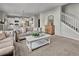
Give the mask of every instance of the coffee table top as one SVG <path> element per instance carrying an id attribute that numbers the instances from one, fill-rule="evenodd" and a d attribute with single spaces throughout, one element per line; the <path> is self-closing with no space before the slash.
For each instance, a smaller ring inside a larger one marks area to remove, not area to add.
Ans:
<path id="1" fill-rule="evenodd" d="M 26 40 L 30 42 L 33 41 L 39 40 L 40 39 L 47 38 L 51 36 L 50 34 L 41 33 L 40 36 L 35 37 L 31 35 L 30 36 L 26 36 Z"/>

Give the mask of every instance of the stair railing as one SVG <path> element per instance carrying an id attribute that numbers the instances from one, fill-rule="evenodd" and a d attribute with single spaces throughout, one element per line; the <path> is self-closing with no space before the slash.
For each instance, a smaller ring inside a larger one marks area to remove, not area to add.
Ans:
<path id="1" fill-rule="evenodd" d="M 76 18 L 70 15 L 63 12 L 61 14 L 61 22 L 62 22 L 74 30 L 78 32 L 79 32 L 79 19 Z"/>

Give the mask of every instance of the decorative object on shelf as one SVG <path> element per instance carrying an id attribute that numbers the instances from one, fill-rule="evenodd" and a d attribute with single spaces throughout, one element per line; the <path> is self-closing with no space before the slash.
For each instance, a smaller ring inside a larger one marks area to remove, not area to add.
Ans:
<path id="1" fill-rule="evenodd" d="M 13 23 L 10 23 L 10 25 L 13 25 Z"/>
<path id="2" fill-rule="evenodd" d="M 20 24 L 16 24 L 14 25 L 18 25 Z"/>
<path id="3" fill-rule="evenodd" d="M 17 20 L 15 20 L 15 22 L 20 22 Z"/>
<path id="4" fill-rule="evenodd" d="M 3 24 L 5 23 L 5 19 L 0 19 L 0 23 Z"/>
<path id="5" fill-rule="evenodd" d="M 38 34 L 40 33 L 34 32 L 33 31 L 32 36 L 36 37 L 40 35 Z"/>

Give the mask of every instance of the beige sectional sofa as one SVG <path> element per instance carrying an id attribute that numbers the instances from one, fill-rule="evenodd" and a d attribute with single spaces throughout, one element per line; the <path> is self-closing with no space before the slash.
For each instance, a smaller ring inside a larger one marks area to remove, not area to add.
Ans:
<path id="1" fill-rule="evenodd" d="M 14 41 L 13 36 L 10 35 L 9 37 L 6 32 L 0 32 L 0 56 L 7 55 L 11 53 L 13 53 L 14 49 L 14 44 L 13 43 Z M 10 33 L 9 32 L 9 34 L 10 34 Z"/>
<path id="2" fill-rule="evenodd" d="M 32 32 L 37 32 L 41 33 L 42 31 L 42 29 L 37 27 L 35 28 L 29 28 L 31 27 L 27 28 L 26 32 L 24 29 L 24 31 L 20 29 L 15 31 L 16 42 L 17 41 L 18 41 L 22 40 L 26 38 L 26 36 L 28 36 L 32 34 Z"/>
<path id="3" fill-rule="evenodd" d="M 31 35 L 31 32 L 30 31 L 22 33 L 23 32 L 19 33 L 16 31 L 15 32 L 15 38 L 17 42 L 22 40 L 26 38 L 26 36 Z"/>

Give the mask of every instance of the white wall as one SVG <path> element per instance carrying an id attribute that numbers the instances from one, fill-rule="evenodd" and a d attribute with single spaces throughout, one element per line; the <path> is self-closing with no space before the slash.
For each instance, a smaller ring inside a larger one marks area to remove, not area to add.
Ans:
<path id="1" fill-rule="evenodd" d="M 2 11 L 0 11 L 0 19 L 3 19 L 5 17 L 5 13 Z"/>
<path id="2" fill-rule="evenodd" d="M 0 19 L 2 19 L 3 20 L 6 15 L 7 14 L 2 11 L 0 11 Z M 4 26 L 3 24 L 0 24 L 0 30 L 3 30 Z"/>
<path id="3" fill-rule="evenodd" d="M 56 35 L 60 35 L 60 17 L 61 7 L 57 7 L 55 8 L 50 11 L 44 12 L 45 13 L 40 13 L 40 27 L 42 27 L 42 31 L 45 31 L 45 25 L 46 25 L 48 21 L 48 17 L 49 15 L 53 15 L 54 17 L 54 21 L 55 29 L 55 33 Z"/>
<path id="4" fill-rule="evenodd" d="M 74 4 L 69 4 L 65 6 L 64 7 L 65 12 L 73 15 L 79 18 L 79 3 L 72 3 Z"/>

